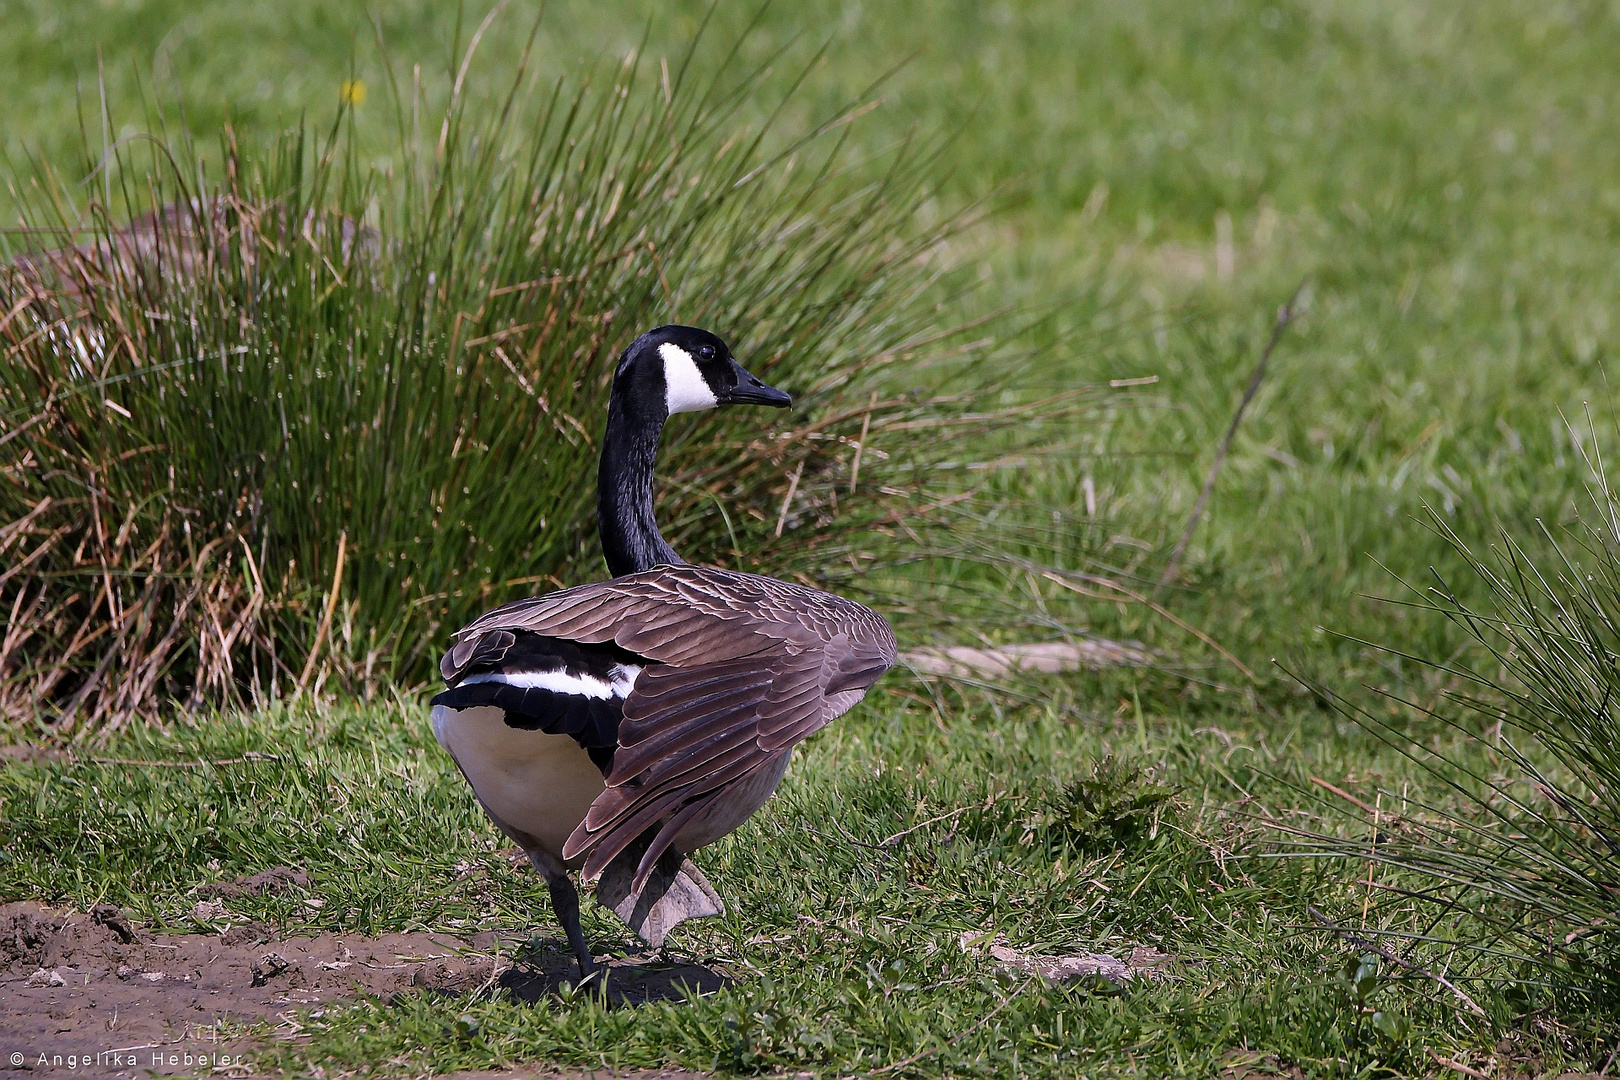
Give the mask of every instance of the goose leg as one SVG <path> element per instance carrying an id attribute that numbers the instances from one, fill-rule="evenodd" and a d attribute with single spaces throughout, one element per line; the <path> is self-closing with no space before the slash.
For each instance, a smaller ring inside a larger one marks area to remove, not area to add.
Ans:
<path id="1" fill-rule="evenodd" d="M 530 848 L 527 853 L 532 865 L 546 878 L 555 914 L 563 928 L 577 960 L 582 982 L 597 974 L 599 970 L 586 943 L 581 927 L 579 896 L 562 863 L 545 851 Z"/>

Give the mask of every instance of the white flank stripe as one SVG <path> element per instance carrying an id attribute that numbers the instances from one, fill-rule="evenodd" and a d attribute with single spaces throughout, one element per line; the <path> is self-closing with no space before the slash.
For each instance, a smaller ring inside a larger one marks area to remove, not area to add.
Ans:
<path id="1" fill-rule="evenodd" d="M 622 697 L 624 693 L 618 692 L 617 681 L 610 683 L 589 675 L 580 675 L 563 671 L 550 672 L 480 673 L 464 679 L 460 685 L 497 682 L 525 688 L 536 688 L 599 700 Z"/>
<path id="2" fill-rule="evenodd" d="M 695 360 L 687 351 L 672 343 L 667 342 L 659 345 L 659 352 L 664 362 L 667 410 L 670 415 L 683 412 L 703 411 L 718 406 L 717 397 L 698 369 Z"/>

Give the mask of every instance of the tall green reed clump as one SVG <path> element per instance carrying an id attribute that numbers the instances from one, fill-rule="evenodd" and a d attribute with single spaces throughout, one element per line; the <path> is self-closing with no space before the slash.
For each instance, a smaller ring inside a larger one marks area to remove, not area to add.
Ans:
<path id="1" fill-rule="evenodd" d="M 942 326 L 939 245 L 962 221 L 918 227 L 932 158 L 910 147 L 857 164 L 845 146 L 852 110 L 794 139 L 744 119 L 765 84 L 763 68 L 727 83 L 737 52 L 706 63 L 642 64 L 635 58 L 579 87 L 517 79 L 505 99 L 473 101 L 461 92 L 465 63 L 442 110 L 396 90 L 397 138 L 383 166 L 341 114 L 324 134 L 303 126 L 263 142 L 224 132 L 213 173 L 190 138 L 150 134 L 112 146 L 80 185 L 41 167 L 11 178 L 27 227 L 0 274 L 0 608 L 0 713 L 24 729 L 97 730 L 177 704 L 260 702 L 301 692 L 425 678 L 448 630 L 497 601 L 599 575 L 592 522 L 596 447 L 614 357 L 641 330 L 672 320 L 719 329 L 751 368 L 796 395 L 791 416 L 722 416 L 671 427 L 660 513 L 675 543 L 705 561 L 802 572 L 823 547 L 857 578 L 931 511 L 927 464 L 972 432 L 1024 429 L 1018 410 L 974 412 L 977 401 L 1018 376 Z"/>
<path id="2" fill-rule="evenodd" d="M 1394 698 L 1385 711 L 1315 688 L 1334 708 L 1401 753 L 1433 779 L 1423 799 L 1383 790 L 1360 839 L 1295 829 L 1287 854 L 1346 856 L 1395 869 L 1366 890 L 1396 946 L 1437 956 L 1432 965 L 1457 980 L 1472 977 L 1506 980 L 1513 986 L 1547 985 L 1620 1004 L 1620 503 L 1596 461 L 1592 471 L 1592 508 L 1565 531 L 1542 530 L 1535 555 L 1505 530 L 1488 554 L 1476 554 L 1435 514 L 1433 525 L 1465 561 L 1489 602 L 1466 603 L 1446 580 L 1414 593 L 1417 607 L 1451 620 L 1475 649 L 1448 661 L 1418 660 L 1444 682 L 1431 706 Z"/>

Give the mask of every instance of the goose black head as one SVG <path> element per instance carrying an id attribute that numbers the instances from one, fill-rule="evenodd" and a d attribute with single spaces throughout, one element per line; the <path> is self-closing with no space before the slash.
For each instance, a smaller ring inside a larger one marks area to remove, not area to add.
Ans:
<path id="1" fill-rule="evenodd" d="M 725 405 L 748 404 L 787 407 L 792 403 L 789 395 L 762 382 L 739 364 L 724 341 L 706 330 L 678 325 L 664 325 L 643 334 L 625 352 L 615 373 L 614 391 L 631 397 L 645 410 L 661 405 L 666 415 L 699 411 Z"/>

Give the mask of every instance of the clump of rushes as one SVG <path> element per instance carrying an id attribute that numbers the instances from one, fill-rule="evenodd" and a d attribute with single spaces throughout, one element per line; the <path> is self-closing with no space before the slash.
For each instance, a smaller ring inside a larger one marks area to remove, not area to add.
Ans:
<path id="1" fill-rule="evenodd" d="M 1620 1001 L 1620 679 L 1620 505 L 1599 467 L 1593 467 L 1593 509 L 1560 535 L 1543 527 L 1544 557 L 1505 531 L 1487 555 L 1475 554 L 1434 514 L 1433 525 L 1464 559 L 1490 602 L 1465 603 L 1445 580 L 1413 593 L 1418 607 L 1454 622 L 1477 648 L 1471 660 L 1419 661 L 1445 682 L 1433 706 L 1389 697 L 1394 708 L 1378 711 L 1316 686 L 1320 699 L 1411 760 L 1434 780 L 1423 799 L 1385 790 L 1366 811 L 1368 830 L 1351 840 L 1317 831 L 1297 832 L 1285 854 L 1348 856 L 1395 869 L 1394 873 L 1368 874 L 1369 918 L 1380 908 L 1391 946 L 1414 954 L 1443 954 L 1430 965 L 1456 980 L 1471 977 L 1508 981 L 1507 1000 L 1543 985 Z"/>
<path id="2" fill-rule="evenodd" d="M 881 161 L 850 162 L 844 139 L 863 101 L 796 138 L 745 120 L 765 84 L 764 67 L 737 76 L 739 51 L 695 60 L 702 44 L 674 64 L 630 59 L 576 88 L 519 73 L 504 99 L 472 100 L 457 77 L 442 112 L 432 113 L 420 88 L 394 94 L 398 134 L 384 165 L 341 113 L 323 134 L 303 126 L 262 143 L 224 131 L 216 164 L 187 137 L 129 139 L 88 158 L 82 185 L 40 167 L 11 179 L 27 225 L 0 268 L 0 564 L 7 632 L 0 644 L 0 713 L 20 732 L 101 730 L 178 705 L 237 704 L 427 679 L 446 630 L 494 603 L 599 575 L 593 520 L 596 445 L 614 356 L 640 330 L 672 320 L 720 329 L 752 370 L 795 393 L 797 408 L 762 430 L 758 414 L 675 426 L 667 437 L 660 517 L 676 546 L 705 561 L 777 572 L 829 565 L 860 581 L 954 505 L 927 466 L 969 437 L 1002 431 L 999 448 L 1052 438 L 1017 407 L 978 407 L 1020 378 L 1005 349 L 954 334 L 939 305 L 952 291 L 936 249 L 966 218 L 923 229 L 916 223 L 935 158 L 908 145 Z"/>

